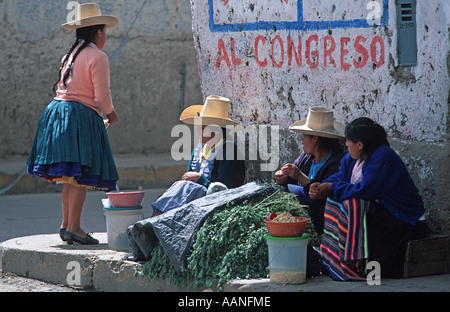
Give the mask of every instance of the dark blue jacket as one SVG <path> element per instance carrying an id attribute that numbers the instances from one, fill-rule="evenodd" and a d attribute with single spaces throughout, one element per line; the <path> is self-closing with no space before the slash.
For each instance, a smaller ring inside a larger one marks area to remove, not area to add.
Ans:
<path id="1" fill-rule="evenodd" d="M 362 168 L 363 177 L 360 183 L 352 184 L 350 182 L 353 168 L 357 160 L 351 158 L 350 154 L 345 155 L 341 162 L 339 172 L 330 177 L 323 182 L 332 182 L 332 192 L 336 201 L 341 201 L 352 198 L 358 198 L 368 200 L 376 200 L 385 207 L 394 216 L 399 219 L 412 225 L 415 225 L 417 221 L 424 213 L 424 208 L 423 201 L 404 163 L 395 151 L 387 145 L 382 145 L 375 150 L 366 160 Z"/>

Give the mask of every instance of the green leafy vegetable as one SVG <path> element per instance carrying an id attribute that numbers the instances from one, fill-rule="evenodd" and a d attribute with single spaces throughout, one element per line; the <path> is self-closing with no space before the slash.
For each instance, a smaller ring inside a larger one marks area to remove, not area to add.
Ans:
<path id="1" fill-rule="evenodd" d="M 268 273 L 268 249 L 265 237 L 268 233 L 264 220 L 269 213 L 274 212 L 278 214 L 286 211 L 288 201 L 291 215 L 310 218 L 305 206 L 299 205 L 297 197 L 280 189 L 268 195 L 238 204 L 231 202 L 210 216 L 198 232 L 191 256 L 188 259 L 188 273 L 184 276 L 178 276 L 160 245 L 153 250 L 151 260 L 145 263 L 144 270 L 139 274 L 147 275 L 151 278 L 169 278 L 170 282 L 176 285 L 181 285 L 199 287 L 210 287 L 221 291 L 224 283 L 233 279 L 266 278 Z M 313 224 L 309 222 L 305 232 L 310 236 L 310 244 L 317 246 L 320 242 L 320 236 L 314 231 Z"/>

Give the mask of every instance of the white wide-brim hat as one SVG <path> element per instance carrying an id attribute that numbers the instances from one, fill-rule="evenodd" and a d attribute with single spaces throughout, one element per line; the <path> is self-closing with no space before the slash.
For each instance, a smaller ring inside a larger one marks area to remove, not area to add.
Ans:
<path id="1" fill-rule="evenodd" d="M 226 98 L 219 96 L 209 96 L 206 100 L 204 105 L 194 105 L 187 108 L 183 112 L 180 117 L 180 121 L 187 124 L 194 125 L 200 125 L 206 126 L 215 125 L 224 128 L 227 126 L 234 126 L 239 124 L 228 117 L 228 113 L 229 115 L 230 100 Z"/>
<path id="2" fill-rule="evenodd" d="M 309 111 L 307 119 L 299 121 L 290 126 L 289 129 L 293 131 L 311 135 L 324 137 L 331 138 L 336 138 L 340 139 L 345 138 L 345 126 L 342 124 L 334 120 L 333 110 L 323 107 L 311 107 Z"/>
<path id="3" fill-rule="evenodd" d="M 81 4 L 77 7 L 77 11 L 76 15 L 77 19 L 71 22 L 62 25 L 63 28 L 69 30 L 75 30 L 81 28 L 97 25 L 105 25 L 106 28 L 113 28 L 119 26 L 119 21 L 116 17 L 112 16 L 102 15 L 102 13 L 99 5 L 95 3 L 89 3 L 85 4 Z"/>

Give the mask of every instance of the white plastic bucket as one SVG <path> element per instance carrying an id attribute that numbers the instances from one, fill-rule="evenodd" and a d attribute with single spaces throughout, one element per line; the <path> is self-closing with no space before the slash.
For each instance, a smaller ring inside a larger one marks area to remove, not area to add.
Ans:
<path id="1" fill-rule="evenodd" d="M 272 282 L 284 284 L 300 284 L 306 281 L 307 249 L 309 237 L 306 233 L 299 237 L 273 237 L 269 235 L 266 236 L 268 247 L 269 265 L 270 281 Z"/>
<path id="2" fill-rule="evenodd" d="M 118 251 L 129 251 L 130 249 L 127 238 L 127 230 L 129 226 L 143 219 L 142 207 L 124 208 L 118 208 L 104 207 L 104 215 L 106 220 L 107 232 L 108 248 Z"/>

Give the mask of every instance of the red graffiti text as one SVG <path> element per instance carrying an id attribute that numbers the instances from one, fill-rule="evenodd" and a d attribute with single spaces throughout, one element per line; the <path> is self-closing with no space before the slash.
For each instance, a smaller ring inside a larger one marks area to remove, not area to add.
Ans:
<path id="1" fill-rule="evenodd" d="M 281 68 L 284 66 L 307 66 L 312 69 L 316 69 L 320 67 L 324 69 L 328 68 L 339 69 L 347 71 L 352 68 L 359 69 L 363 68 L 369 64 L 373 64 L 373 68 L 378 68 L 385 64 L 385 46 L 383 38 L 379 36 L 368 38 L 360 35 L 355 38 L 326 36 L 320 38 L 316 33 L 307 37 L 292 38 L 290 35 L 283 39 L 280 35 L 268 39 L 261 35 L 256 38 L 253 45 L 254 51 L 254 58 L 257 64 L 261 67 L 272 66 L 276 68 Z M 242 59 L 236 56 L 236 43 L 234 38 L 230 38 L 227 43 L 222 39 L 218 39 L 218 56 L 216 60 L 216 67 L 219 68 L 224 64 L 229 67 L 242 65 Z"/>

